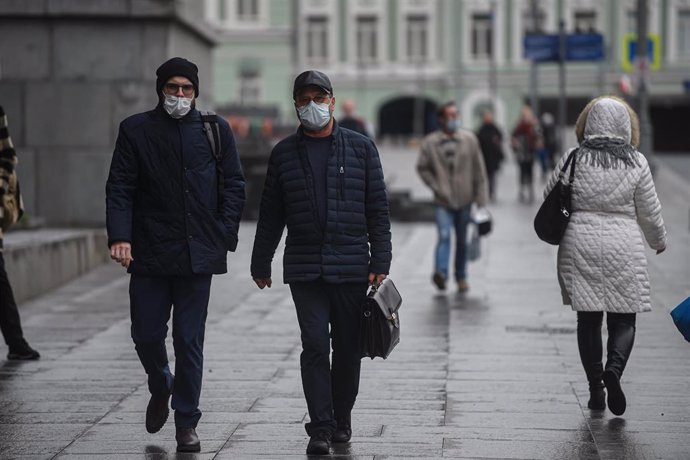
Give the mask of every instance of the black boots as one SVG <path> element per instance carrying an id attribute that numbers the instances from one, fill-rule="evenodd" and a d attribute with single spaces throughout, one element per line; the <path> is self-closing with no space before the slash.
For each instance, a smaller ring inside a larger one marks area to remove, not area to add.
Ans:
<path id="1" fill-rule="evenodd" d="M 176 430 L 177 452 L 200 452 L 200 442 L 196 432 L 194 428 L 177 427 Z"/>
<path id="2" fill-rule="evenodd" d="M 589 409 L 596 410 L 605 410 L 605 402 L 604 385 L 602 381 L 603 374 L 601 324 L 602 316 L 600 313 L 578 312 L 577 340 L 581 361 L 589 383 L 590 398 L 587 405 Z"/>
<path id="3" fill-rule="evenodd" d="M 626 408 L 626 399 L 620 384 L 620 380 L 632 350 L 634 342 L 636 314 L 629 314 L 607 313 L 607 325 L 609 338 L 607 344 L 607 359 L 605 370 L 602 365 L 602 348 L 601 327 L 603 316 L 603 312 L 578 312 L 578 326 L 577 330 L 578 346 L 582 363 L 589 382 L 590 398 L 588 402 L 588 408 L 595 410 L 602 410 L 606 408 L 604 386 L 608 393 L 607 403 L 611 412 L 617 415 L 622 415 Z"/>
<path id="4" fill-rule="evenodd" d="M 172 394 L 173 389 L 171 388 L 168 394 L 152 395 L 149 401 L 146 412 L 146 419 L 145 423 L 147 432 L 152 433 L 157 433 L 163 427 L 169 416 L 169 400 Z"/>
<path id="5" fill-rule="evenodd" d="M 587 407 L 592 410 L 604 410 L 606 407 L 604 385 L 603 383 L 599 383 L 595 384 L 590 383 L 589 388 L 590 393 L 590 397 L 588 401 Z"/>
<path id="6" fill-rule="evenodd" d="M 348 415 L 340 419 L 336 419 L 337 427 L 332 436 L 332 443 L 345 443 L 350 441 L 352 433 L 351 424 L 351 417 L 352 416 Z"/>
<path id="7" fill-rule="evenodd" d="M 619 378 L 612 369 L 607 369 L 604 373 L 603 377 L 604 383 L 608 392 L 608 406 L 612 413 L 618 416 L 622 415 L 625 411 L 627 403 L 626 399 L 621 387 Z"/>
<path id="8" fill-rule="evenodd" d="M 41 358 L 39 352 L 32 348 L 24 338 L 23 338 L 9 345 L 9 351 L 7 357 L 8 360 L 37 360 Z"/>
<path id="9" fill-rule="evenodd" d="M 625 396 L 620 384 L 620 380 L 632 350 L 634 342 L 636 327 L 636 314 L 623 314 L 607 313 L 607 324 L 609 335 L 607 346 L 607 359 L 606 368 L 603 375 L 603 380 L 607 390 L 608 396 L 607 401 L 610 411 L 619 417 L 625 412 L 627 403 Z"/>
<path id="10" fill-rule="evenodd" d="M 307 447 L 306 452 L 309 455 L 330 455 L 331 433 L 324 431 L 320 431 L 315 436 L 311 436 Z"/>

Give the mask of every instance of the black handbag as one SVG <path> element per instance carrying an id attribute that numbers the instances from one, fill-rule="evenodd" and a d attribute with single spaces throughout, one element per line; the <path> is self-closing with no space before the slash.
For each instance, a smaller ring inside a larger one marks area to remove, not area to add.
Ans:
<path id="1" fill-rule="evenodd" d="M 540 207 L 534 219 L 534 228 L 539 238 L 548 243 L 554 245 L 560 244 L 570 219 L 571 211 L 571 197 L 576 161 L 576 149 L 568 157 L 559 174 L 558 180 Z M 570 171 L 568 181 L 564 183 L 564 177 L 570 165 Z"/>
<path id="2" fill-rule="evenodd" d="M 360 337 L 361 357 L 369 357 L 373 359 L 378 356 L 386 359 L 400 340 L 400 324 L 397 312 L 402 302 L 399 292 L 390 278 L 385 278 L 381 284 L 372 286 L 364 302 L 361 319 Z"/>

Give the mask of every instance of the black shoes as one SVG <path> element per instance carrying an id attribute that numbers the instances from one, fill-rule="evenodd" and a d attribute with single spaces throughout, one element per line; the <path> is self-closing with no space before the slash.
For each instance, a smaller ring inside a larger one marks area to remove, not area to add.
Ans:
<path id="1" fill-rule="evenodd" d="M 150 433 L 156 433 L 163 427 L 169 416 L 169 400 L 172 393 L 172 387 L 170 392 L 164 395 L 152 395 L 149 401 L 146 412 L 146 430 Z"/>
<path id="2" fill-rule="evenodd" d="M 317 434 L 313 436 L 311 436 L 307 447 L 306 452 L 309 455 L 329 455 L 330 453 L 331 434 L 326 431 L 322 431 Z"/>
<path id="3" fill-rule="evenodd" d="M 200 442 L 195 430 L 195 428 L 189 428 L 177 427 L 176 430 L 177 452 L 200 452 Z"/>
<path id="4" fill-rule="evenodd" d="M 605 397 L 606 397 L 603 384 L 599 383 L 600 384 L 594 386 L 590 385 L 589 392 L 590 390 L 590 398 L 587 405 L 588 408 L 594 410 L 604 410 L 606 407 Z"/>
<path id="5" fill-rule="evenodd" d="M 38 360 L 40 356 L 39 352 L 32 348 L 26 341 L 22 339 L 22 341 L 16 344 L 9 346 L 9 351 L 7 357 L 8 360 Z"/>
<path id="6" fill-rule="evenodd" d="M 435 272 L 432 278 L 432 280 L 436 287 L 440 290 L 445 290 L 446 288 L 446 277 L 440 272 Z"/>
<path id="7" fill-rule="evenodd" d="M 352 433 L 351 424 L 351 418 L 349 415 L 346 417 L 341 419 L 337 419 L 337 427 L 332 436 L 332 443 L 345 443 L 350 441 Z"/>
<path id="8" fill-rule="evenodd" d="M 603 379 L 608 395 L 607 401 L 608 406 L 612 413 L 618 416 L 622 415 L 625 411 L 627 405 L 625 396 L 620 385 L 620 380 L 617 374 L 612 369 L 606 369 L 603 374 Z"/>

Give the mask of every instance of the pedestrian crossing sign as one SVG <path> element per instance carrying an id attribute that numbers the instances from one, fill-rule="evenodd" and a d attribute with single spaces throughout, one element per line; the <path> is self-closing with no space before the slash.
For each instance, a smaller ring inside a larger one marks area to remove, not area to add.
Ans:
<path id="1" fill-rule="evenodd" d="M 622 59 L 621 66 L 624 71 L 630 72 L 634 70 L 635 66 L 634 64 L 636 56 L 637 46 L 637 34 L 633 33 L 627 33 L 623 36 L 622 47 Z M 659 34 L 653 33 L 649 33 L 647 41 L 647 54 L 649 66 L 649 70 L 659 70 L 661 67 L 661 42 Z"/>

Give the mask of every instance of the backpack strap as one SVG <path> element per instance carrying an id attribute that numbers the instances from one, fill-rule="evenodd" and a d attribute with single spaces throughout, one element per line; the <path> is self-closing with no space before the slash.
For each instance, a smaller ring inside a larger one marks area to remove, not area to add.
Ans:
<path id="1" fill-rule="evenodd" d="M 204 129 L 206 133 L 216 163 L 217 183 L 218 190 L 217 191 L 218 196 L 217 200 L 218 208 L 218 212 L 222 212 L 223 207 L 224 189 L 224 176 L 222 166 L 222 157 L 219 124 L 215 112 L 211 111 L 200 111 Z"/>

